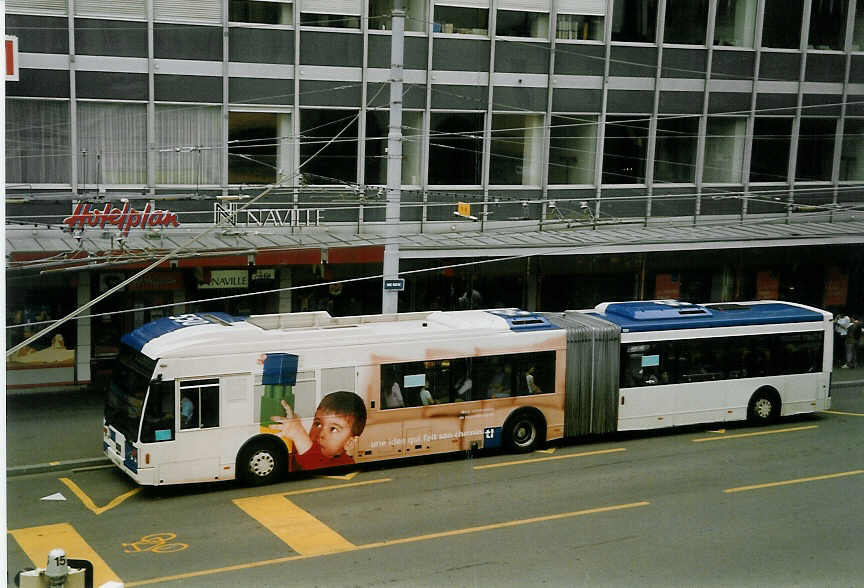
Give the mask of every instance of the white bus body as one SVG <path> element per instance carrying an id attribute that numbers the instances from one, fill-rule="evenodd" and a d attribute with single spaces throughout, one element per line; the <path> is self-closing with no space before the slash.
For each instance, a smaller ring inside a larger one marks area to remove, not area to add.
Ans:
<path id="1" fill-rule="evenodd" d="M 241 478 L 250 483 L 267 483 L 285 472 L 425 454 L 498 447 L 527 452 L 547 440 L 597 433 L 748 419 L 764 424 L 778 417 L 829 409 L 832 336 L 830 313 L 790 303 L 763 302 L 697 306 L 668 301 L 604 303 L 592 310 L 537 314 L 513 310 L 429 312 L 335 318 L 324 312 L 255 316 L 242 319 L 216 313 L 189 314 L 160 319 L 124 336 L 124 351 L 118 361 L 106 407 L 103 448 L 108 457 L 139 484 L 156 485 Z M 325 418 L 341 418 L 354 429 L 332 451 L 323 436 Z M 286 403 L 303 427 L 273 428 L 289 421 Z"/>

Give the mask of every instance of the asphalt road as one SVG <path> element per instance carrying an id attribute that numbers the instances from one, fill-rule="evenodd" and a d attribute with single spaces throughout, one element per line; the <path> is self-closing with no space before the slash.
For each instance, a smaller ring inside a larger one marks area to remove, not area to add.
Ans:
<path id="1" fill-rule="evenodd" d="M 72 556 L 95 559 L 98 581 L 118 576 L 129 586 L 711 586 L 860 586 L 864 520 L 864 391 L 858 386 L 835 391 L 833 412 L 787 420 L 768 427 L 695 427 L 669 432 L 621 435 L 561 444 L 523 457 L 504 454 L 456 455 L 407 465 L 394 463 L 346 471 L 342 477 L 305 477 L 258 489 L 223 483 L 140 491 L 117 470 L 103 467 L 8 478 L 8 565 L 11 572 L 33 564 L 27 555 L 60 540 Z M 66 500 L 40 500 L 59 491 Z"/>

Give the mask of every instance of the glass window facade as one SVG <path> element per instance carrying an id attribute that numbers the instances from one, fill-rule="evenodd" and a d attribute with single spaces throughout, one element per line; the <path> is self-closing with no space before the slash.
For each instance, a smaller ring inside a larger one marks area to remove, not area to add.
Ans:
<path id="1" fill-rule="evenodd" d="M 550 184 L 593 184 L 595 180 L 597 116 L 588 117 L 579 115 L 552 116 L 550 131 L 549 163 L 548 180 Z"/>
<path id="2" fill-rule="evenodd" d="M 605 138 L 603 154 L 603 170 L 602 181 L 606 184 L 637 184 L 645 182 L 645 175 L 649 134 L 649 121 L 636 116 L 626 117 L 617 116 L 607 118 L 605 130 Z"/>
<path id="3" fill-rule="evenodd" d="M 762 45 L 766 47 L 777 48 L 797 49 L 800 45 L 802 20 L 803 16 L 803 0 L 765 0 L 762 40 Z"/>
<path id="4" fill-rule="evenodd" d="M 657 11 L 658 5 L 657 0 L 614 0 L 613 4 L 612 27 L 612 41 L 651 43 L 655 42 L 657 22 Z"/>
<path id="5" fill-rule="evenodd" d="M 697 117 L 676 117 L 672 118 L 658 118 L 655 147 L 654 182 L 683 183 L 692 183 L 695 178 L 695 169 L 699 121 Z"/>
<path id="6" fill-rule="evenodd" d="M 293 3 L 251 0 L 231 0 L 229 6 L 229 20 L 233 22 L 253 23 L 260 24 L 293 25 Z"/>
<path id="7" fill-rule="evenodd" d="M 666 7 L 664 33 L 664 43 L 673 44 L 704 45 L 707 25 L 708 5 L 708 0 L 667 0 Z"/>
<path id="8" fill-rule="evenodd" d="M 432 31 L 450 34 L 470 34 L 487 36 L 489 32 L 489 9 L 479 8 L 462 7 L 435 5 L 435 18 Z"/>
<path id="9" fill-rule="evenodd" d="M 848 1 L 758 0 L 616 0 L 588 3 L 557 3 L 554 23 L 542 7 L 511 3 L 450 5 L 411 0 L 406 3 L 405 84 L 403 98 L 402 180 L 427 202 L 452 198 L 453 187 L 462 188 L 469 202 L 482 191 L 490 196 L 490 218 L 537 218 L 541 198 L 601 197 L 606 215 L 674 213 L 672 205 L 645 205 L 648 198 L 686 193 L 673 186 L 639 192 L 643 185 L 697 184 L 689 199 L 706 184 L 864 182 L 861 109 L 856 91 L 864 76 L 864 56 L 837 54 L 845 48 L 864 49 L 864 2 L 858 2 L 851 16 Z M 127 22 L 93 18 L 56 19 L 10 14 L 26 55 L 45 50 L 24 31 L 69 25 L 87 58 L 75 71 L 22 67 L 20 80 L 7 84 L 7 188 L 21 191 L 36 186 L 68 192 L 74 184 L 159 193 L 235 192 L 239 186 L 283 182 L 287 185 L 340 187 L 355 193 L 387 184 L 389 32 L 392 0 L 369 1 L 369 35 L 360 35 L 357 15 L 305 13 L 296 1 L 229 0 L 228 73 L 221 65 L 224 29 L 215 22 L 153 22 L 153 47 L 142 44 L 146 19 L 128 25 L 132 39 L 114 44 Z M 698 214 L 735 213 L 733 201 L 703 200 Z M 137 60 L 139 69 L 109 67 L 118 56 Z M 451 218 L 429 205 L 421 218 Z M 657 36 L 661 3 L 664 17 L 662 39 Z M 157 73 L 149 87 L 145 63 Z M 698 209 L 692 200 L 676 212 Z M 368 207 L 364 219 L 372 220 L 377 212 Z M 834 133 L 844 115 L 842 138 Z M 559 45 L 544 41 L 552 33 Z"/>
<path id="10" fill-rule="evenodd" d="M 756 21 L 756 11 L 757 5 L 756 0 L 724 0 L 717 3 L 713 44 L 717 46 L 746 47 L 753 47 Z"/>
<path id="11" fill-rule="evenodd" d="M 545 13 L 521 11 L 498 10 L 496 24 L 496 34 L 499 36 L 509 36 L 539 38 L 548 38 L 549 15 Z"/>
<path id="12" fill-rule="evenodd" d="M 432 112 L 430 122 L 429 151 L 429 172 L 428 182 L 432 185 L 480 185 L 482 177 L 483 113 L 452 113 Z"/>
<path id="13" fill-rule="evenodd" d="M 710 117 L 707 122 L 705 142 L 705 154 L 703 168 L 703 181 L 709 183 L 741 183 L 744 160 L 747 120 L 742 118 Z"/>
<path id="14" fill-rule="evenodd" d="M 754 122 L 750 175 L 750 182 L 787 182 L 789 159 L 793 121 L 788 118 L 757 117 Z"/>
<path id="15" fill-rule="evenodd" d="M 557 16 L 556 29 L 556 38 L 560 40 L 581 40 L 602 41 L 604 32 L 604 17 L 593 15 L 584 15 L 559 13 Z"/>

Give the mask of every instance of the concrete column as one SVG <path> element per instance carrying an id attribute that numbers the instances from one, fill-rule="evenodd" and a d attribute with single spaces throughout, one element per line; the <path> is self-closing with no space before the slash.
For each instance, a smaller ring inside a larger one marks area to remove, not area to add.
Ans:
<path id="1" fill-rule="evenodd" d="M 173 301 L 175 305 L 172 310 L 173 315 L 185 314 L 186 310 L 186 306 L 179 303 L 185 302 L 186 298 L 186 293 L 184 289 L 179 289 L 174 291 L 173 296 Z"/>
<path id="2" fill-rule="evenodd" d="M 292 271 L 290 267 L 284 266 L 279 269 L 279 288 L 282 289 L 278 294 L 278 300 L 277 313 L 287 313 L 292 312 L 292 291 L 283 289 L 292 287 Z"/>
<path id="3" fill-rule="evenodd" d="M 90 318 L 82 318 L 76 321 L 76 343 L 75 364 L 76 383 L 89 383 L 91 379 L 92 331 Z M 91 301 L 91 286 L 89 273 L 82 273 L 78 280 L 77 293 L 77 306 L 79 307 Z"/>

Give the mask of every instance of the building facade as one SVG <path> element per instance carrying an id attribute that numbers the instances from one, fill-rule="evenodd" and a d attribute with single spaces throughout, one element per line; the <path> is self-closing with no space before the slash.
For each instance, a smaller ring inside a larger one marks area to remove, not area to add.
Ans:
<path id="1" fill-rule="evenodd" d="M 402 269 L 420 270 L 484 259 L 525 256 L 511 261 L 411 274 L 399 310 L 470 305 L 476 284 L 484 303 L 552 309 L 617 298 L 678 297 L 697 300 L 777 297 L 861 310 L 861 234 L 855 216 L 862 205 L 864 168 L 864 0 L 405 0 L 402 193 Z M 6 34 L 18 37 L 20 79 L 6 84 L 6 195 L 11 325 L 55 315 L 98 292 L 106 280 L 131 275 L 145 253 L 172 249 L 171 227 L 154 227 L 135 247 L 114 228 L 63 225 L 75 202 L 171 209 L 186 228 L 217 226 L 214 206 L 248 202 L 275 184 L 256 205 L 273 210 L 318 210 L 314 227 L 265 222 L 220 228 L 221 241 L 194 247 L 210 261 L 167 263 L 154 289 L 124 292 L 113 304 L 117 310 L 200 299 L 213 281 L 212 271 L 246 272 L 245 290 L 356 278 L 380 272 L 389 111 L 391 1 L 385 0 L 124 0 L 6 0 Z M 380 310 L 380 286 L 357 282 L 306 300 L 271 292 L 253 303 L 225 302 L 222 307 L 239 313 L 328 307 L 338 313 Z M 114 335 L 80 320 L 66 334 L 77 352 L 75 381 L 89 381 L 87 364 L 112 351 Z M 589 230 L 634 226 L 617 241 L 564 238 L 557 256 L 523 242 L 543 233 Z M 50 313 L 32 307 L 32 273 L 77 260 L 92 269 L 52 275 L 48 290 L 57 301 Z M 662 235 L 665 226 L 730 226 L 720 253 L 708 234 Z M 809 227 L 763 243 L 757 231 L 734 232 L 773 223 Z M 331 253 L 361 245 L 368 252 L 340 266 Z M 467 203 L 476 222 L 454 215 L 457 201 Z M 144 309 L 121 323 L 125 329 L 151 317 Z M 424 241 L 425 235 L 457 235 Z M 456 246 L 460 235 L 473 246 Z"/>

